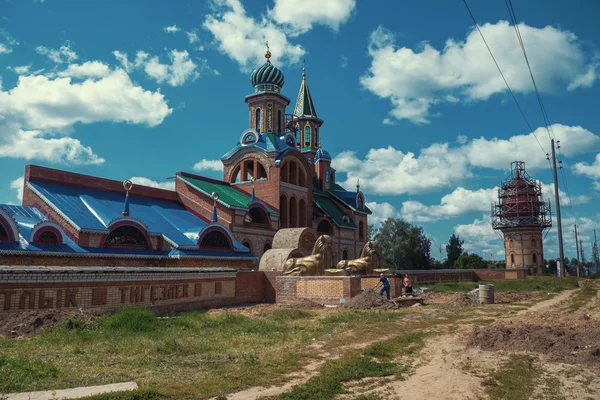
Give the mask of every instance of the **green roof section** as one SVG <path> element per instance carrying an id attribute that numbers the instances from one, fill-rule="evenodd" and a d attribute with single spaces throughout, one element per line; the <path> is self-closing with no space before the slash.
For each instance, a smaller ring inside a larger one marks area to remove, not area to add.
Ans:
<path id="1" fill-rule="evenodd" d="M 301 85 L 294 109 L 294 115 L 299 116 L 307 116 L 311 117 L 318 118 L 317 114 L 306 80 L 306 74 L 303 68 L 303 77 Z"/>
<path id="2" fill-rule="evenodd" d="M 327 215 L 333 220 L 336 225 L 343 227 L 357 228 L 356 224 L 353 221 L 329 196 L 314 195 L 313 198 L 313 202 Z M 348 223 L 343 220 L 344 216 L 348 217 Z"/>
<path id="3" fill-rule="evenodd" d="M 225 182 L 216 181 L 211 179 L 201 179 L 179 174 L 179 177 L 192 186 L 210 196 L 213 192 L 218 194 L 219 198 L 218 201 L 229 207 L 233 207 L 247 209 L 250 203 L 251 197 L 245 193 L 233 187 Z M 278 215 L 280 214 L 269 207 L 268 208 L 269 214 Z"/>

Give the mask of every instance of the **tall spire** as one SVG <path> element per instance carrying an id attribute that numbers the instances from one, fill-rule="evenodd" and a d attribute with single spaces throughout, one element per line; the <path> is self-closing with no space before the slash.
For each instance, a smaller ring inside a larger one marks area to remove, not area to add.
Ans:
<path id="1" fill-rule="evenodd" d="M 297 100 L 294 109 L 294 115 L 300 117 L 304 116 L 318 118 L 308 86 L 306 79 L 306 75 L 305 62 L 303 62 L 302 81 Z"/>

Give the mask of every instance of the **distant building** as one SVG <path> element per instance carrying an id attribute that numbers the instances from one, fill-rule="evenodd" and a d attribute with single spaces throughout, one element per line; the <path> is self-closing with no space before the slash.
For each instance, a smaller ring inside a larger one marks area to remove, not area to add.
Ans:
<path id="1" fill-rule="evenodd" d="M 511 174 L 507 177 L 498 190 L 498 202 L 492 205 L 492 225 L 494 230 L 499 230 L 503 233 L 506 263 L 506 268 L 526 268 L 530 274 L 544 274 L 544 263 L 543 242 L 544 232 L 552 226 L 550 204 L 543 201 L 542 196 L 541 183 L 531 178 L 525 170 L 525 163 L 521 161 L 516 161 L 511 164 Z"/>
<path id="2" fill-rule="evenodd" d="M 268 50 L 265 63 L 252 72 L 251 79 L 254 91 L 245 98 L 249 111 L 249 127 L 241 135 L 238 143 L 220 159 L 224 166 L 223 181 L 177 171 L 175 192 L 136 185 L 127 193 L 120 182 L 31 165 L 26 168 L 24 187 L 23 206 L 0 205 L 0 254 L 5 264 L 40 265 L 96 265 L 217 266 L 244 267 L 257 264 L 258 258 L 271 247 L 274 235 L 280 228 L 313 227 L 318 234 L 332 235 L 334 244 L 334 262 L 358 257 L 366 241 L 369 211 L 358 183 L 355 191 L 348 191 L 338 185 L 330 154 L 321 147 L 321 127 L 324 121 L 318 117 L 308 86 L 304 69 L 302 81 L 292 114 L 285 113 L 290 100 L 280 93 L 284 83 L 283 73 L 272 65 Z"/>

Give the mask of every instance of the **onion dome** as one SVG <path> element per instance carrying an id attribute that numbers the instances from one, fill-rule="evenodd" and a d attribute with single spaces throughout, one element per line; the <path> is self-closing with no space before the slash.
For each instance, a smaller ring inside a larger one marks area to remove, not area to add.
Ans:
<path id="1" fill-rule="evenodd" d="M 319 148 L 316 153 L 315 160 L 315 162 L 322 160 L 331 161 L 332 160 L 330 155 L 327 151 L 322 148 Z"/>
<path id="2" fill-rule="evenodd" d="M 283 73 L 277 68 L 272 65 L 270 61 L 271 54 L 268 49 L 265 55 L 267 60 L 263 65 L 253 71 L 251 75 L 251 82 L 255 89 L 255 92 L 268 91 L 272 91 L 279 92 L 283 86 L 285 81 Z"/>

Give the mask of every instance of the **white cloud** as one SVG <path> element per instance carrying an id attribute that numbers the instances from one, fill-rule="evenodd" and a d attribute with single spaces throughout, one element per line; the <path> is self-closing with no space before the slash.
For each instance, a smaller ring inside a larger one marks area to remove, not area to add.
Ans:
<path id="1" fill-rule="evenodd" d="M 19 201 L 22 201 L 23 197 L 24 179 L 23 175 L 20 177 L 10 182 L 10 188 L 16 191 L 16 196 Z"/>
<path id="2" fill-rule="evenodd" d="M 481 219 L 476 219 L 470 224 L 459 224 L 454 227 L 454 233 L 458 235 L 464 241 L 463 248 L 470 252 L 482 253 L 485 258 L 489 258 L 489 253 L 492 252 L 501 259 L 504 259 L 503 242 L 502 236 L 492 229 L 490 214 L 484 214 Z"/>
<path id="3" fill-rule="evenodd" d="M 174 24 L 175 25 L 169 26 L 167 26 L 163 28 L 164 31 L 168 33 L 175 33 L 181 31 L 181 29 Z"/>
<path id="4" fill-rule="evenodd" d="M 560 188 L 560 182 L 559 184 L 559 194 L 560 202 L 561 206 L 565 206 L 583 204 L 587 203 L 592 199 L 588 196 L 584 195 L 573 195 L 571 192 L 570 196 L 567 196 L 567 193 Z M 555 202 L 554 183 L 548 184 L 542 184 L 542 196 L 543 200 L 547 202 L 549 200 L 551 204 L 552 210 L 556 210 Z"/>
<path id="5" fill-rule="evenodd" d="M 135 177 L 135 176 L 129 179 L 135 184 L 146 186 L 174 191 L 175 189 L 175 181 L 159 182 L 155 181 L 145 177 Z"/>
<path id="6" fill-rule="evenodd" d="M 20 75 L 25 75 L 29 73 L 31 66 L 32 65 L 22 65 L 24 66 L 6 67 L 12 70 L 16 73 Z"/>
<path id="7" fill-rule="evenodd" d="M 8 32 L 4 29 L 0 27 L 0 36 L 4 38 L 3 40 L 5 43 L 0 42 L 0 54 L 8 54 L 12 53 L 13 50 L 11 46 L 15 46 L 19 44 L 18 41 L 11 37 Z"/>
<path id="8" fill-rule="evenodd" d="M 223 165 L 221 161 L 219 160 L 212 160 L 202 159 L 202 160 L 198 162 L 193 166 L 193 170 L 198 171 L 204 171 L 206 170 L 218 172 L 222 172 L 223 170 Z"/>
<path id="9" fill-rule="evenodd" d="M 399 218 L 400 215 L 397 211 L 394 206 L 389 203 L 385 202 L 381 203 L 373 202 L 367 202 L 366 204 L 368 208 L 372 211 L 372 215 L 369 218 L 369 224 L 375 226 L 376 228 L 380 226 L 383 222 L 389 218 Z"/>
<path id="10" fill-rule="evenodd" d="M 238 63 L 243 70 L 249 70 L 264 62 L 265 44 L 268 41 L 272 56 L 271 61 L 277 65 L 293 64 L 298 62 L 306 53 L 302 46 L 291 44 L 284 29 L 264 15 L 258 20 L 248 16 L 243 6 L 239 0 L 213 0 L 214 13 L 206 16 L 203 27 L 212 33 L 221 52 L 227 55 Z"/>
<path id="11" fill-rule="evenodd" d="M 488 211 L 491 209 L 491 205 L 497 198 L 497 187 L 490 189 L 469 190 L 461 187 L 459 187 L 452 192 L 442 197 L 440 205 L 436 205 L 428 206 L 417 201 L 407 201 L 403 202 L 401 212 L 402 218 L 409 222 L 416 222 L 421 223 L 453 218 L 457 216 Z"/>
<path id="12" fill-rule="evenodd" d="M 148 91 L 134 84 L 124 70 L 117 69 L 98 79 L 90 78 L 78 83 L 73 83 L 70 77 L 53 79 L 41 75 L 21 76 L 15 87 L 8 91 L 0 91 L 0 109 L 4 109 L 4 115 L 15 118 L 24 128 L 52 131 L 68 131 L 76 123 L 90 123 L 103 121 L 136 123 L 155 126 L 161 123 L 172 111 L 166 103 L 161 93 Z"/>
<path id="13" fill-rule="evenodd" d="M 340 25 L 344 23 L 349 19 L 356 4 L 355 0 L 305 0 L 301 1 L 293 0 L 275 0 L 275 5 L 273 9 L 268 11 L 270 15 L 277 23 L 291 27 L 290 34 L 293 37 L 311 30 L 314 24 L 319 24 L 328 26 L 337 32 Z"/>
<path id="14" fill-rule="evenodd" d="M 63 44 L 58 50 L 53 49 L 43 46 L 38 46 L 35 51 L 39 54 L 47 56 L 51 61 L 57 64 L 66 63 L 70 63 L 79 58 L 75 51 L 71 50 L 70 43 Z"/>
<path id="15" fill-rule="evenodd" d="M 111 71 L 109 66 L 100 61 L 90 61 L 80 64 L 70 64 L 66 69 L 59 72 L 56 75 L 60 77 L 86 78 L 90 77 L 97 78 L 101 78 L 110 75 Z"/>
<path id="16" fill-rule="evenodd" d="M 582 175 L 594 180 L 593 184 L 595 189 L 600 191 L 600 153 L 598 153 L 595 158 L 595 160 L 591 163 L 580 162 L 575 164 L 574 168 L 574 172 L 577 174 Z"/>
<path id="17" fill-rule="evenodd" d="M 12 49 L 8 47 L 2 43 L 0 43 L 0 54 L 8 54 L 12 52 Z"/>
<path id="18" fill-rule="evenodd" d="M 189 31 L 191 32 L 186 32 L 186 34 L 188 38 L 190 44 L 193 44 L 199 42 L 199 38 L 197 32 L 193 31 Z"/>
<path id="19" fill-rule="evenodd" d="M 348 58 L 345 56 L 341 56 L 340 61 L 340 65 L 342 68 L 346 68 L 348 65 Z"/>
<path id="20" fill-rule="evenodd" d="M 55 138 L 49 137 L 36 130 L 30 131 L 19 130 L 16 134 L 9 134 L 7 138 L 0 142 L 0 157 L 21 158 L 28 160 L 33 159 L 58 163 L 65 163 L 77 165 L 98 165 L 104 163 L 104 159 L 97 156 L 90 147 L 83 146 L 79 140 L 68 137 Z"/>
<path id="21" fill-rule="evenodd" d="M 526 166 L 528 170 L 532 170 L 549 167 L 546 158 L 532 134 L 512 136 L 508 139 L 487 139 L 483 137 L 472 139 L 461 144 L 466 138 L 461 139 L 455 147 L 447 143 L 436 143 L 420 150 L 419 155 L 409 152 L 405 153 L 390 146 L 383 148 L 369 150 L 364 159 L 359 159 L 354 152 L 349 151 L 341 153 L 334 158 L 333 163 L 339 173 L 346 173 L 346 182 L 340 180 L 342 185 L 351 186 L 360 177 L 364 192 L 379 194 L 415 194 L 445 187 L 451 187 L 472 176 L 475 167 L 506 171 L 514 160 L 527 160 Z M 582 127 L 553 124 L 552 128 L 555 135 L 561 142 L 563 155 L 569 157 L 597 150 L 600 146 L 600 137 Z M 541 142 L 544 138 L 544 128 L 537 128 L 536 133 Z M 580 171 L 587 171 L 585 166 L 578 167 Z"/>
<path id="22" fill-rule="evenodd" d="M 360 79 L 362 86 L 381 98 L 389 99 L 392 105 L 390 115 L 397 119 L 406 119 L 418 124 L 428 123 L 432 115 L 431 108 L 437 104 L 447 102 L 486 100 L 492 95 L 505 92 L 506 87 L 476 29 L 471 29 L 464 41 L 448 39 L 441 51 L 424 41 L 417 49 L 396 46 L 393 33 L 381 26 L 371 33 L 368 50 L 373 62 L 368 71 Z M 519 28 L 523 37 L 537 85 L 542 92 L 553 93 L 568 89 L 591 86 L 596 79 L 597 63 L 591 64 L 587 62 L 579 40 L 575 34 L 549 26 L 538 28 L 520 24 Z M 482 24 L 481 29 L 512 89 L 518 93 L 529 93 L 534 89 L 512 26 L 504 20 L 494 24 Z"/>
<path id="23" fill-rule="evenodd" d="M 130 62 L 127 54 L 119 51 L 114 51 L 113 54 L 126 71 L 130 72 L 137 69 L 143 68 L 147 76 L 152 79 L 156 80 L 159 84 L 166 83 L 172 86 L 180 86 L 184 84 L 188 81 L 193 81 L 199 77 L 201 71 L 212 70 L 205 59 L 198 59 L 202 62 L 199 66 L 191 60 L 189 53 L 185 50 L 181 51 L 175 50 L 171 50 L 169 56 L 171 64 L 162 64 L 158 56 L 151 57 L 149 54 L 143 51 L 137 51 L 135 61 Z"/>

